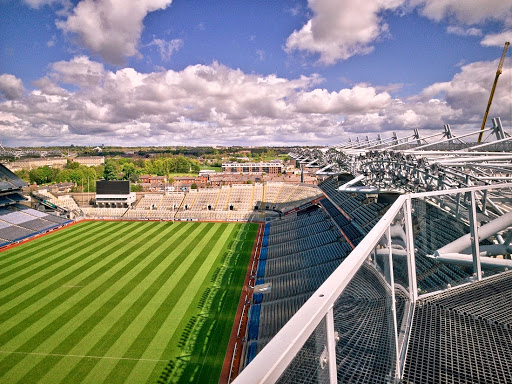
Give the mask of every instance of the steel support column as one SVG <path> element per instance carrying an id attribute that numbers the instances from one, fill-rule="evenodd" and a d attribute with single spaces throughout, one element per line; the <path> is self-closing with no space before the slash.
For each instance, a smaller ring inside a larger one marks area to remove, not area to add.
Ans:
<path id="1" fill-rule="evenodd" d="M 478 281 L 482 279 L 480 257 L 478 227 L 476 209 L 476 204 L 475 191 L 470 191 L 470 209 L 469 213 L 470 223 L 471 245 L 472 252 L 473 258 L 473 271 L 476 275 Z"/>

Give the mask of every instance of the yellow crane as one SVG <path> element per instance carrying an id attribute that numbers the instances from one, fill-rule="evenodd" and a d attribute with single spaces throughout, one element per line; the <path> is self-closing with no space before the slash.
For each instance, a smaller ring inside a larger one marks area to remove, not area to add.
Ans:
<path id="1" fill-rule="evenodd" d="M 499 77 L 502 72 L 502 69 L 508 48 L 509 48 L 510 42 L 505 42 L 505 44 L 501 58 L 498 67 L 495 77 L 491 92 L 489 98 L 486 110 L 484 116 L 481 128 L 481 131 L 478 138 L 478 143 L 482 142 L 483 133 L 489 113 L 493 98 Z"/>

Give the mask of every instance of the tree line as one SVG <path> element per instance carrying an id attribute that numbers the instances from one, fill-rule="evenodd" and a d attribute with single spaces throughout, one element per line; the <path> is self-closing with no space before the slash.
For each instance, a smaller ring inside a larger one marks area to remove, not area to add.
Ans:
<path id="1" fill-rule="evenodd" d="M 107 159 L 104 165 L 100 165 L 88 167 L 69 160 L 63 169 L 54 168 L 47 166 L 40 167 L 29 170 L 22 170 L 15 172 L 17 176 L 32 184 L 40 185 L 65 182 L 72 182 L 77 186 L 81 188 L 83 183 L 84 189 L 94 192 L 95 190 L 95 181 L 100 179 L 109 180 L 129 180 L 134 183 L 138 182 L 139 176 L 144 174 L 148 174 L 162 176 L 169 176 L 175 173 L 198 173 L 200 169 L 199 161 L 182 156 L 163 156 L 161 157 L 147 159 L 115 158 Z"/>

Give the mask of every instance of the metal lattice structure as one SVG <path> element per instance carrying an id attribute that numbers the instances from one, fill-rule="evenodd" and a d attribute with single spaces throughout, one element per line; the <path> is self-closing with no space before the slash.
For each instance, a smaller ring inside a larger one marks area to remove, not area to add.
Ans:
<path id="1" fill-rule="evenodd" d="M 438 382 L 463 383 L 512 382 L 512 335 L 511 331 L 512 240 L 512 137 L 504 131 L 500 120 L 496 117 L 491 128 L 484 130 L 484 142 L 478 144 L 470 138 L 481 134 L 477 131 L 456 136 L 447 124 L 441 133 L 421 137 L 417 130 L 410 136 L 358 140 L 328 148 L 295 148 L 291 154 L 301 166 L 312 169 L 326 180 L 319 185 L 327 198 L 318 204 L 330 217 L 353 250 L 324 282 L 235 379 L 236 383 L 396 382 L 409 383 Z"/>

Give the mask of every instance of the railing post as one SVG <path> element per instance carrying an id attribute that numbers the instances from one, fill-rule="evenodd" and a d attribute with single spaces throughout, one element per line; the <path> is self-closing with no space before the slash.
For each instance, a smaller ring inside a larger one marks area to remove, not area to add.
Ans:
<path id="1" fill-rule="evenodd" d="M 386 232 L 387 240 L 388 253 L 389 277 L 389 283 L 391 290 L 391 309 L 393 324 L 393 333 L 395 349 L 395 378 L 401 379 L 400 360 L 400 355 L 398 337 L 398 327 L 397 318 L 395 296 L 394 283 L 393 262 L 392 251 L 391 230 L 389 225 Z"/>
<path id="2" fill-rule="evenodd" d="M 412 201 L 410 196 L 407 196 L 404 206 L 405 208 L 405 224 L 407 255 L 408 272 L 409 282 L 409 294 L 411 302 L 415 303 L 418 297 L 417 281 L 415 259 L 414 242 L 412 220 Z"/>
<path id="3" fill-rule="evenodd" d="M 336 338 L 334 326 L 333 307 L 331 307 L 327 313 L 325 317 L 326 331 L 327 343 L 328 359 L 329 375 L 330 383 L 333 384 L 337 383 L 337 376 L 336 353 Z"/>
<path id="4" fill-rule="evenodd" d="M 470 207 L 469 214 L 470 224 L 471 244 L 473 259 L 473 271 L 476 275 L 478 280 L 482 280 L 480 257 L 479 244 L 478 227 L 476 209 L 476 204 L 475 191 L 470 191 Z"/>

